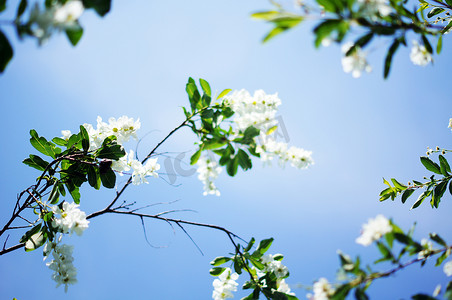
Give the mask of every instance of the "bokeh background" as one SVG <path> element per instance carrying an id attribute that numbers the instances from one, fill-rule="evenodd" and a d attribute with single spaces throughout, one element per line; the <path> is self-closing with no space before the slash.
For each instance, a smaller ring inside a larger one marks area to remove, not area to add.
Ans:
<path id="1" fill-rule="evenodd" d="M 318 50 L 313 47 L 312 23 L 307 23 L 265 44 L 259 42 L 271 26 L 251 19 L 250 13 L 271 8 L 267 1 L 248 0 L 143 1 L 113 1 L 112 12 L 102 19 L 87 11 L 80 20 L 86 32 L 76 48 L 71 47 L 64 35 L 56 35 L 40 49 L 33 40 L 18 41 L 12 28 L 4 29 L 14 44 L 15 58 L 0 78 L 1 136 L 0 224 L 9 219 L 18 192 L 32 184 L 39 172 L 20 163 L 28 154 L 36 152 L 29 143 L 29 130 L 33 128 L 46 137 L 59 136 L 62 129 L 77 130 L 81 123 L 95 123 L 98 114 L 105 119 L 127 115 L 141 120 L 139 154 L 143 155 L 184 119 L 181 106 L 188 106 L 185 84 L 189 76 L 207 79 L 216 93 L 226 88 L 254 90 L 263 89 L 268 93 L 278 93 L 283 102 L 279 112 L 291 144 L 313 151 L 315 164 L 308 170 L 264 166 L 256 159 L 252 170 L 230 179 L 224 172 L 216 182 L 222 197 L 202 196 L 202 184 L 195 175 L 173 177 L 174 172 L 163 165 L 172 165 L 190 171 L 189 157 L 194 150 L 194 137 L 188 129 L 173 136 L 160 150 L 167 153 L 159 158 L 162 167 L 159 179 L 151 179 L 149 185 L 128 188 L 123 199 L 147 204 L 180 200 L 176 203 L 156 205 L 147 211 L 155 213 L 170 209 L 192 209 L 198 211 L 176 213 L 172 217 L 224 226 L 246 239 L 275 237 L 270 253 L 283 253 L 291 274 L 287 281 L 300 299 L 305 299 L 306 291 L 295 287 L 310 284 L 321 276 L 333 281 L 339 264 L 336 251 L 340 249 L 353 256 L 361 254 L 365 263 L 373 262 L 379 253 L 372 247 L 365 248 L 354 243 L 363 223 L 380 213 L 392 218 L 405 230 L 417 221 L 415 237 L 419 239 L 434 231 L 451 240 L 451 195 L 445 196 L 438 211 L 425 203 L 414 211 L 409 210 L 416 196 L 403 206 L 399 200 L 379 203 L 378 194 L 384 187 L 381 179 L 395 177 L 403 182 L 429 175 L 418 160 L 428 146 L 452 148 L 451 137 L 448 121 L 451 116 L 450 72 L 452 44 L 446 35 L 442 55 L 435 57 L 434 66 L 416 67 L 409 60 L 409 49 L 404 48 L 396 54 L 389 80 L 382 79 L 382 64 L 388 43 L 380 39 L 370 48 L 369 59 L 374 71 L 357 80 L 342 71 L 340 47 L 334 45 Z M 139 219 L 108 215 L 93 219 L 82 237 L 66 237 L 65 242 L 75 246 L 74 254 L 79 282 L 66 293 L 50 279 L 52 272 L 44 265 L 41 249 L 27 254 L 21 250 L 0 257 L 0 299 L 13 299 L 211 299 L 213 277 L 209 275 L 210 261 L 217 256 L 226 255 L 234 249 L 223 233 L 201 228 L 185 227 L 205 255 L 200 253 L 183 232 L 159 221 L 147 221 L 148 245 Z M 449 282 L 441 268 L 433 268 L 434 260 L 422 268 L 415 265 L 389 279 L 375 282 L 368 291 L 373 299 L 405 299 L 417 292 L 432 293 L 438 282 L 444 286 Z M 93 191 L 84 188 L 80 207 L 88 213 L 101 209 L 114 197 L 114 190 Z M 22 233 L 10 236 L 11 246 Z M 241 290 L 235 298 L 247 295 Z"/>

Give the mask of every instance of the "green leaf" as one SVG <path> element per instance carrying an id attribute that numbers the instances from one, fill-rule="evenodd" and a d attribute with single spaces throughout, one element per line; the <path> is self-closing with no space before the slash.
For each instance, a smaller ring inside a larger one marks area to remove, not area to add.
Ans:
<path id="1" fill-rule="evenodd" d="M 431 45 L 429 41 L 428 40 L 425 35 L 422 35 L 422 37 L 423 43 L 427 51 L 431 54 L 433 54 L 433 50 Z"/>
<path id="2" fill-rule="evenodd" d="M 254 142 L 254 138 L 260 134 L 260 130 L 252 126 L 251 126 L 247 128 L 246 129 L 243 134 L 243 136 L 244 137 L 235 139 L 234 142 L 235 142 L 248 145 Z"/>
<path id="3" fill-rule="evenodd" d="M 191 106 L 192 111 L 194 112 L 196 109 L 201 107 L 201 102 L 200 104 L 201 97 L 195 83 L 193 83 L 189 81 L 186 86 L 186 91 L 189 97 L 189 101 Z"/>
<path id="4" fill-rule="evenodd" d="M 298 15 L 286 13 L 279 13 L 278 15 L 270 19 L 268 19 L 268 21 L 274 23 L 275 27 L 262 39 L 264 43 L 283 32 L 298 25 L 303 19 L 303 17 Z"/>
<path id="5" fill-rule="evenodd" d="M 322 6 L 325 10 L 325 11 L 332 12 L 338 12 L 341 10 L 341 6 L 339 5 L 339 1 L 333 0 L 317 0 L 317 3 Z"/>
<path id="6" fill-rule="evenodd" d="M 442 43 L 443 35 L 441 34 L 438 39 L 436 50 L 437 54 L 440 54 L 442 49 Z"/>
<path id="7" fill-rule="evenodd" d="M 218 257 L 216 258 L 212 261 L 209 263 L 214 266 L 218 266 L 223 264 L 231 260 L 231 258 L 227 257 Z"/>
<path id="8" fill-rule="evenodd" d="M 278 16 L 281 13 L 278 11 L 265 11 L 261 12 L 254 13 L 250 16 L 253 18 L 260 19 L 264 20 L 269 21 Z"/>
<path id="9" fill-rule="evenodd" d="M 209 270 L 211 271 L 209 271 L 212 276 L 218 276 L 222 274 L 222 273 L 227 269 L 223 267 L 215 267 L 211 269 Z"/>
<path id="10" fill-rule="evenodd" d="M 19 19 L 25 11 L 27 7 L 28 4 L 27 0 L 21 0 L 20 4 L 19 4 L 16 16 L 16 19 Z"/>
<path id="11" fill-rule="evenodd" d="M 287 30 L 287 28 L 275 27 L 267 34 L 266 34 L 262 40 L 264 43 L 268 41 L 278 35 Z"/>
<path id="12" fill-rule="evenodd" d="M 427 14 L 428 19 L 429 18 L 430 18 L 445 11 L 443 8 L 435 7 Z"/>
<path id="13" fill-rule="evenodd" d="M 115 186 L 116 180 L 116 176 L 114 172 L 111 168 L 108 168 L 105 172 L 101 172 L 100 174 L 100 178 L 103 186 L 107 188 L 114 188 Z"/>
<path id="14" fill-rule="evenodd" d="M 11 45 L 8 39 L 1 30 L 0 32 L 0 73 L 3 73 L 6 68 L 7 65 L 12 58 L 13 56 L 13 50 Z"/>
<path id="15" fill-rule="evenodd" d="M 229 176 L 235 176 L 238 170 L 238 164 L 239 166 L 238 158 L 235 156 L 236 157 L 232 158 L 227 162 L 226 167 L 227 172 Z"/>
<path id="16" fill-rule="evenodd" d="M 432 206 L 436 207 L 437 209 L 440 202 L 440 200 L 444 194 L 447 188 L 448 181 L 442 181 L 441 183 L 437 185 L 433 191 L 432 202 Z"/>
<path id="17" fill-rule="evenodd" d="M 320 46 L 323 39 L 329 37 L 332 32 L 338 29 L 339 25 L 344 21 L 341 20 L 326 20 L 314 28 L 314 34 L 316 35 L 315 42 L 315 47 L 317 48 Z"/>
<path id="18" fill-rule="evenodd" d="M 452 28 L 452 20 L 450 21 L 449 22 L 441 31 L 441 34 L 444 34 L 449 31 L 450 28 Z"/>
<path id="19" fill-rule="evenodd" d="M 448 176 L 449 175 L 448 172 L 451 172 L 450 164 L 449 166 L 447 159 L 442 155 L 439 155 L 440 166 L 440 170 L 441 172 L 444 176 Z"/>
<path id="20" fill-rule="evenodd" d="M 445 0 L 446 3 L 450 6 L 452 6 L 452 0 Z"/>
<path id="21" fill-rule="evenodd" d="M 373 32 L 369 32 L 371 33 L 366 34 L 361 37 L 355 42 L 355 46 L 358 46 L 362 48 L 366 46 L 372 39 L 374 35 Z"/>
<path id="22" fill-rule="evenodd" d="M 418 207 L 423 201 L 425 198 L 431 194 L 431 191 L 424 191 L 418 198 L 417 200 L 410 209 L 411 210 Z"/>
<path id="23" fill-rule="evenodd" d="M 217 100 L 222 98 L 228 94 L 228 93 L 232 91 L 232 89 L 226 89 L 224 90 L 220 93 L 216 99 Z"/>
<path id="24" fill-rule="evenodd" d="M 0 12 L 4 11 L 6 8 L 6 0 L 0 0 Z"/>
<path id="25" fill-rule="evenodd" d="M 67 181 L 66 186 L 73 199 L 76 204 L 79 204 L 80 202 L 80 195 L 79 188 L 70 182 L 68 182 Z"/>
<path id="26" fill-rule="evenodd" d="M 450 281 L 447 286 L 446 291 L 444 297 L 448 300 L 452 300 L 452 281 Z"/>
<path id="27" fill-rule="evenodd" d="M 384 77 L 385 79 L 388 77 L 390 70 L 392 62 L 393 57 L 395 53 L 400 45 L 400 41 L 399 39 L 395 39 L 392 44 L 388 50 L 385 60 L 384 65 Z"/>
<path id="28" fill-rule="evenodd" d="M 44 245 L 47 239 L 46 235 L 41 231 L 39 231 L 31 236 L 25 243 L 25 251 L 28 251 L 26 252 L 32 251 Z"/>
<path id="29" fill-rule="evenodd" d="M 58 182 L 57 182 L 53 185 L 52 190 L 49 196 L 49 202 L 52 204 L 57 204 L 59 200 L 59 193 L 58 186 Z"/>
<path id="30" fill-rule="evenodd" d="M 56 137 L 51 140 L 56 144 L 60 146 L 65 146 L 67 145 L 67 141 L 59 137 Z"/>
<path id="31" fill-rule="evenodd" d="M 258 260 L 251 257 L 250 256 L 250 261 L 253 266 L 260 270 L 263 270 L 265 267 L 265 265 L 263 264 Z"/>
<path id="32" fill-rule="evenodd" d="M 245 247 L 244 252 L 246 252 L 250 251 L 255 242 L 255 241 L 254 237 L 252 237 L 246 248 Z"/>
<path id="33" fill-rule="evenodd" d="M 34 130 L 30 130 L 30 136 L 31 134 L 30 142 L 33 147 L 40 152 L 45 155 L 50 156 L 55 159 L 55 152 L 53 149 L 52 145 L 43 137 L 39 137 L 36 131 Z"/>
<path id="34" fill-rule="evenodd" d="M 24 234 L 19 241 L 20 243 L 24 243 L 25 242 L 33 235 L 39 232 L 41 228 L 41 224 L 38 224 Z"/>
<path id="35" fill-rule="evenodd" d="M 98 15 L 103 16 L 104 16 L 110 11 L 111 7 L 111 0 L 83 0 L 83 4 L 85 8 L 94 8 Z"/>
<path id="36" fill-rule="evenodd" d="M 237 154 L 237 156 L 238 162 L 241 168 L 245 171 L 252 168 L 252 164 L 251 160 L 246 152 L 241 149 L 240 149 Z"/>
<path id="37" fill-rule="evenodd" d="M 258 246 L 257 251 L 258 251 L 262 254 L 264 254 L 269 248 L 274 240 L 273 238 L 268 238 L 270 239 L 265 239 L 261 241 L 260 242 Z"/>
<path id="38" fill-rule="evenodd" d="M 410 245 L 413 243 L 413 240 L 407 235 L 403 233 L 399 232 L 395 232 L 394 234 L 394 238 L 399 242 L 403 244 Z"/>
<path id="39" fill-rule="evenodd" d="M 209 83 L 205 80 L 200 78 L 199 81 L 202 89 L 204 93 L 205 94 L 210 97 L 211 97 L 211 89 Z"/>
<path id="40" fill-rule="evenodd" d="M 48 165 L 49 163 L 38 156 L 37 155 L 33 155 L 31 154 L 28 158 L 23 161 L 23 163 L 36 169 L 40 171 L 44 171 Z"/>
<path id="41" fill-rule="evenodd" d="M 196 164 L 196 163 L 199 159 L 201 155 L 202 151 L 202 147 L 192 155 L 190 159 L 190 164 L 192 165 Z"/>
<path id="42" fill-rule="evenodd" d="M 438 234 L 434 233 L 430 233 L 429 235 L 430 239 L 443 246 L 445 247 L 449 246 L 447 244 Z"/>
<path id="43" fill-rule="evenodd" d="M 96 156 L 99 158 L 117 160 L 126 155 L 124 148 L 120 145 L 115 144 L 117 145 L 105 146 L 104 146 L 98 151 Z"/>
<path id="44" fill-rule="evenodd" d="M 89 184 L 97 190 L 99 190 L 101 185 L 101 180 L 100 175 L 99 168 L 91 165 L 88 168 L 88 180 Z"/>
<path id="45" fill-rule="evenodd" d="M 391 179 L 391 180 L 395 187 L 400 190 L 404 190 L 407 189 L 407 186 L 404 185 L 399 182 L 394 178 Z"/>
<path id="46" fill-rule="evenodd" d="M 407 199 L 412 195 L 410 194 L 413 194 L 415 190 L 413 189 L 407 189 L 403 192 L 401 200 L 402 203 L 405 203 Z"/>
<path id="47" fill-rule="evenodd" d="M 80 125 L 80 133 L 83 150 L 86 152 L 89 150 L 90 143 L 89 136 L 87 131 L 83 125 Z"/>
<path id="48" fill-rule="evenodd" d="M 434 162 L 427 157 L 420 157 L 421 162 L 427 170 L 428 170 L 437 174 L 442 174 L 441 171 L 440 167 Z"/>
<path id="49" fill-rule="evenodd" d="M 68 29 L 65 31 L 68 38 L 70 42 L 73 46 L 76 46 L 80 40 L 83 34 L 83 29 L 78 23 L 77 26 L 72 27 Z"/>

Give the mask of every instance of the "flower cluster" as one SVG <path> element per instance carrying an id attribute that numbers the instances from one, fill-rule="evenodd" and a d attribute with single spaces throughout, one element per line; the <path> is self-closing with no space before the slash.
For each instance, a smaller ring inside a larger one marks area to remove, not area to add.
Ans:
<path id="1" fill-rule="evenodd" d="M 413 64 L 421 66 L 425 66 L 431 62 L 432 62 L 432 55 L 429 53 L 424 45 L 420 45 L 417 41 L 413 40 L 413 46 L 411 50 L 410 57 L 411 60 Z"/>
<path id="2" fill-rule="evenodd" d="M 376 19 L 378 14 L 382 17 L 388 16 L 391 12 L 392 11 L 391 7 L 386 0 L 358 0 L 358 2 L 361 6 L 362 12 L 366 15 L 367 15 L 372 19 Z"/>
<path id="3" fill-rule="evenodd" d="M 65 285 L 65 291 L 67 293 L 68 285 L 77 283 L 76 275 L 77 271 L 73 264 L 74 259 L 72 255 L 73 250 L 73 246 L 68 245 L 64 244 L 60 245 L 52 242 L 47 242 L 44 249 L 45 258 L 52 252 L 53 260 L 45 265 L 55 272 L 52 275 L 52 279 L 57 282 L 57 287 L 63 284 Z"/>
<path id="4" fill-rule="evenodd" d="M 281 279 L 287 277 L 289 273 L 288 268 L 282 264 L 280 260 L 278 260 L 274 259 L 278 257 L 282 257 L 282 255 L 278 254 L 275 255 L 269 254 L 261 256 L 261 261 L 264 265 L 264 272 L 268 273 L 272 273 L 279 279 Z"/>
<path id="5" fill-rule="evenodd" d="M 218 279 L 213 280 L 213 284 L 214 290 L 212 296 L 213 300 L 220 300 L 229 298 L 233 298 L 232 292 L 238 291 L 237 290 L 238 283 L 236 281 L 239 276 L 237 273 L 232 273 L 232 270 L 230 268 L 226 268 L 223 273 L 218 276 Z"/>
<path id="6" fill-rule="evenodd" d="M 276 128 L 278 123 L 275 118 L 278 108 L 281 104 L 281 101 L 276 94 L 268 95 L 262 90 L 255 91 L 252 97 L 248 91 L 243 89 L 239 91 L 235 91 L 229 95 L 223 98 L 223 103 L 231 107 L 235 114 L 234 122 L 237 126 L 239 130 L 243 131 L 248 127 L 252 126 L 260 130 L 260 134 L 255 140 L 260 143 L 257 147 L 256 152 L 260 154 L 262 162 L 270 163 L 275 157 L 279 158 L 279 165 L 284 166 L 286 162 L 290 162 L 292 166 L 303 169 L 314 163 L 311 157 L 312 152 L 296 147 L 289 147 L 285 142 L 278 142 L 270 135 Z"/>
<path id="7" fill-rule="evenodd" d="M 353 46 L 353 42 L 347 42 L 342 47 L 342 52 L 344 53 L 344 57 L 342 59 L 342 65 L 344 72 L 349 73 L 351 72 L 354 78 L 360 78 L 362 71 L 370 72 L 372 69 L 368 63 L 366 59 L 365 54 L 360 47 L 356 47 L 349 55 L 345 55 Z"/>
<path id="8" fill-rule="evenodd" d="M 110 136 L 116 136 L 118 144 L 122 144 L 130 140 L 130 137 L 137 138 L 136 132 L 141 126 L 140 120 L 135 120 L 126 116 L 123 116 L 117 119 L 113 118 L 109 118 L 108 123 L 103 122 L 101 117 L 99 115 L 97 118 L 97 127 L 95 130 L 92 124 L 83 124 L 89 135 L 90 141 L 90 150 L 94 150 L 99 148 L 102 144 L 105 139 Z"/>
<path id="9" fill-rule="evenodd" d="M 256 269 L 256 273 L 260 279 L 262 277 L 267 273 L 273 273 L 277 279 L 277 291 L 288 295 L 295 296 L 295 293 L 291 292 L 289 285 L 285 282 L 285 278 L 289 276 L 289 272 L 288 268 L 279 261 L 284 257 L 280 254 L 267 254 L 260 257 L 260 262 L 264 265 L 264 269 L 261 271 Z"/>
<path id="10" fill-rule="evenodd" d="M 207 155 L 200 157 L 197 163 L 198 166 L 197 171 L 199 174 L 198 179 L 202 181 L 204 185 L 204 191 L 203 195 L 214 194 L 212 195 L 220 196 L 220 192 L 214 184 L 214 180 L 218 177 L 222 170 L 222 169 L 217 163 L 217 162 L 211 159 Z"/>
<path id="11" fill-rule="evenodd" d="M 235 115 L 234 121 L 240 131 L 245 131 L 248 127 L 253 126 L 261 131 L 266 133 L 269 129 L 278 124 L 275 118 L 278 106 L 282 103 L 276 94 L 268 95 L 262 90 L 257 90 L 252 97 L 249 92 L 244 89 L 239 91 L 235 91 L 229 95 L 223 98 L 223 103 L 228 106 L 234 111 Z"/>
<path id="12" fill-rule="evenodd" d="M 84 11 L 84 7 L 81 0 L 70 0 L 63 5 L 57 4 L 47 9 L 41 10 L 37 2 L 30 13 L 29 22 L 31 25 L 31 30 L 33 35 L 38 38 L 39 45 L 47 41 L 55 30 L 59 31 L 73 28 L 78 26 L 77 21 L 80 18 Z"/>
<path id="13" fill-rule="evenodd" d="M 148 176 L 159 177 L 157 172 L 160 168 L 160 166 L 157 162 L 157 158 L 149 158 L 144 165 L 141 162 L 134 158 L 134 151 L 130 149 L 130 152 L 123 157 L 116 161 L 113 161 L 111 168 L 122 176 L 124 172 L 129 172 L 132 168 L 132 184 L 137 185 L 144 183 L 148 183 L 146 177 Z"/>
<path id="14" fill-rule="evenodd" d="M 278 159 L 278 163 L 282 168 L 288 162 L 294 167 L 301 169 L 304 169 L 313 164 L 314 162 L 311 156 L 312 152 L 299 148 L 292 146 L 289 149 L 287 143 L 274 141 L 276 140 L 269 136 L 262 138 L 265 142 L 261 145 L 257 145 L 256 152 L 260 154 L 261 160 L 265 163 L 270 163 L 276 158 Z"/>
<path id="15" fill-rule="evenodd" d="M 327 300 L 334 294 L 334 290 L 331 285 L 326 278 L 321 278 L 316 282 L 314 283 L 313 288 L 313 294 L 309 293 L 307 296 L 308 300 Z"/>
<path id="16" fill-rule="evenodd" d="M 359 236 L 356 240 L 357 243 L 365 246 L 369 246 L 372 242 L 378 240 L 384 235 L 392 231 L 392 227 L 388 219 L 382 215 L 378 215 L 373 219 L 369 219 L 367 223 L 363 225 L 362 230 L 361 236 Z"/>
<path id="17" fill-rule="evenodd" d="M 55 227 L 62 233 L 71 233 L 75 232 L 78 236 L 82 235 L 83 231 L 87 229 L 89 222 L 86 218 L 86 214 L 78 208 L 80 206 L 74 203 L 62 202 L 61 208 L 58 206 L 53 206 L 52 210 L 54 217 L 52 224 Z"/>

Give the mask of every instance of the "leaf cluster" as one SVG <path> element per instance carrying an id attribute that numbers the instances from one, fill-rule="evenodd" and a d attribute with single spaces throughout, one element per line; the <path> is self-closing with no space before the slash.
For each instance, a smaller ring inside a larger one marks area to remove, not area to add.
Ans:
<path id="1" fill-rule="evenodd" d="M 32 28 L 33 24 L 28 20 L 24 20 L 27 9 L 31 9 L 31 6 L 28 0 L 22 0 L 18 3 L 16 11 L 17 11 L 15 19 L 10 23 L 15 27 L 17 35 L 20 40 L 26 37 L 35 37 Z M 13 57 L 14 53 L 11 43 L 3 31 L 0 29 L 0 73 L 4 72 L 6 67 Z M 105 16 L 111 9 L 111 0 L 82 0 L 83 6 L 87 9 L 92 9 L 101 17 Z M 69 27 L 64 30 L 69 41 L 74 46 L 76 46 L 80 40 L 83 34 L 83 28 L 80 23 L 77 21 Z M 49 10 L 58 5 L 63 5 L 69 0 L 45 0 L 45 9 Z M 0 14 L 6 10 L 8 3 L 4 0 L 0 0 Z"/>
<path id="2" fill-rule="evenodd" d="M 232 256 L 228 257 L 217 257 L 210 264 L 214 266 L 210 271 L 211 276 L 218 276 L 228 269 L 219 265 L 230 264 L 230 266 L 236 273 L 241 274 L 244 272 L 249 273 L 250 279 L 243 284 L 243 289 L 252 289 L 252 293 L 241 299 L 244 300 L 257 300 L 262 293 L 267 299 L 282 300 L 295 300 L 299 298 L 277 291 L 278 278 L 274 273 L 265 269 L 265 265 L 262 263 L 261 259 L 269 249 L 274 239 L 273 238 L 265 239 L 259 242 L 258 246 L 254 247 L 256 241 L 253 237 L 248 244 L 244 247 L 239 244 L 236 247 L 235 253 L 231 253 Z M 281 254 L 273 255 L 274 260 L 280 261 L 284 258 Z M 264 275 L 259 276 L 257 272 L 264 273 Z M 289 273 L 284 277 L 285 278 L 289 277 Z"/>
<path id="3" fill-rule="evenodd" d="M 432 207 L 438 208 L 440 201 L 448 189 L 452 196 L 452 174 L 450 166 L 446 158 L 441 153 L 438 157 L 438 163 L 425 156 L 419 158 L 423 166 L 429 171 L 435 173 L 428 178 L 423 177 L 429 181 L 422 182 L 413 179 L 413 185 L 410 184 L 406 185 L 402 184 L 394 178 L 391 179 L 392 185 L 387 180 L 383 179 L 383 182 L 389 187 L 380 192 L 380 202 L 389 199 L 394 200 L 399 195 L 401 195 L 401 202 L 405 203 L 410 196 L 418 189 L 424 189 L 412 206 L 411 209 L 416 208 L 421 205 L 424 200 L 430 198 L 430 203 Z M 439 179 L 434 177 L 439 175 Z"/>
<path id="4" fill-rule="evenodd" d="M 227 172 L 230 176 L 234 176 L 238 171 L 239 166 L 244 171 L 252 168 L 252 162 L 249 155 L 260 157 L 256 150 L 256 144 L 254 138 L 259 135 L 260 131 L 251 125 L 246 130 L 237 132 L 231 125 L 224 126 L 234 114 L 234 112 L 231 107 L 223 102 L 219 103 L 211 104 L 212 97 L 210 85 L 207 81 L 200 79 L 199 82 L 202 89 L 202 95 L 195 82 L 192 78 L 189 78 L 186 88 L 190 104 L 190 110 L 183 108 L 189 126 L 199 139 L 199 149 L 191 156 L 190 163 L 194 166 L 201 156 L 203 151 L 210 151 L 218 156 L 219 164 L 226 167 Z M 219 101 L 231 91 L 230 89 L 225 89 L 216 97 L 216 101 Z M 192 117 L 196 115 L 200 116 L 198 121 Z"/>

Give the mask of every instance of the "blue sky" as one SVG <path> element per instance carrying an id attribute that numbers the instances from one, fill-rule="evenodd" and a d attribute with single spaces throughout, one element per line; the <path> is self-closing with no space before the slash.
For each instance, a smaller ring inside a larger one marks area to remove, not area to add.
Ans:
<path id="1" fill-rule="evenodd" d="M 427 175 L 419 161 L 427 146 L 451 148 L 450 131 L 447 127 L 450 115 L 450 57 L 446 55 L 452 46 L 446 35 L 442 56 L 436 57 L 434 66 L 418 67 L 411 64 L 408 49 L 402 49 L 396 55 L 389 80 L 383 80 L 381 67 L 387 44 L 382 39 L 368 56 L 374 71 L 357 80 L 342 71 L 340 48 L 336 46 L 315 50 L 311 31 L 315 23 L 308 23 L 265 44 L 259 42 L 270 26 L 250 19 L 249 13 L 269 8 L 267 1 L 114 1 L 112 12 L 102 20 L 89 11 L 80 18 L 86 31 L 79 45 L 73 49 L 63 35 L 55 36 L 41 49 L 31 40 L 17 41 L 12 30 L 5 30 L 14 43 L 15 57 L 0 81 L 2 116 L 0 120 L 3 140 L 1 150 L 3 179 L 0 183 L 0 224 L 8 219 L 18 192 L 32 184 L 37 173 L 20 162 L 35 150 L 28 143 L 30 128 L 47 137 L 59 136 L 62 129 L 76 130 L 81 123 L 94 123 L 98 114 L 104 118 L 126 115 L 142 119 L 141 137 L 146 136 L 138 149 L 143 154 L 183 120 L 181 106 L 188 105 L 185 84 L 189 76 L 206 79 L 217 93 L 225 88 L 254 90 L 263 89 L 268 93 L 278 93 L 282 101 L 280 113 L 290 139 L 289 143 L 312 151 L 315 164 L 307 170 L 263 166 L 256 160 L 251 171 L 229 178 L 224 172 L 217 181 L 222 197 L 202 197 L 202 185 L 195 176 L 177 178 L 175 185 L 167 184 L 168 178 L 163 174 L 146 186 L 130 187 L 123 199 L 147 204 L 180 200 L 173 204 L 154 207 L 150 212 L 189 208 L 198 213 L 178 213 L 175 217 L 224 226 L 246 239 L 274 237 L 275 241 L 270 251 L 283 253 L 291 274 L 287 283 L 308 285 L 321 276 L 333 281 L 338 267 L 337 248 L 352 255 L 362 254 L 368 264 L 376 258 L 376 250 L 354 244 L 363 223 L 381 213 L 393 219 L 406 230 L 417 220 L 416 238 L 421 238 L 434 231 L 451 240 L 449 212 L 451 208 L 450 195 L 444 198 L 438 211 L 424 205 L 412 211 L 398 200 L 378 203 L 378 194 L 383 189 L 382 178 L 396 177 L 404 182 Z M 208 273 L 210 260 L 233 250 L 224 234 L 200 228 L 186 228 L 204 252 L 203 257 L 183 233 L 155 220 L 147 222 L 149 241 L 160 248 L 152 248 L 146 243 L 139 219 L 114 216 L 103 216 L 92 220 L 82 237 L 74 236 L 64 241 L 75 246 L 74 254 L 79 284 L 70 287 L 67 294 L 50 279 L 51 271 L 46 267 L 40 250 L 30 253 L 19 251 L 0 257 L 0 283 L 1 299 L 196 299 L 211 299 L 213 278 Z M 431 293 L 438 282 L 446 285 L 447 279 L 440 268 L 431 268 L 432 261 L 425 267 L 412 266 L 408 271 L 374 284 L 369 293 L 375 299 L 405 299 L 417 292 Z M 110 190 L 91 191 L 85 188 L 80 207 L 89 213 L 105 206 L 115 194 Z M 177 153 L 194 150 L 194 137 L 188 130 L 179 132 L 165 144 L 162 150 Z M 301 300 L 307 291 L 294 289 Z M 236 298 L 246 295 L 238 292 Z"/>

